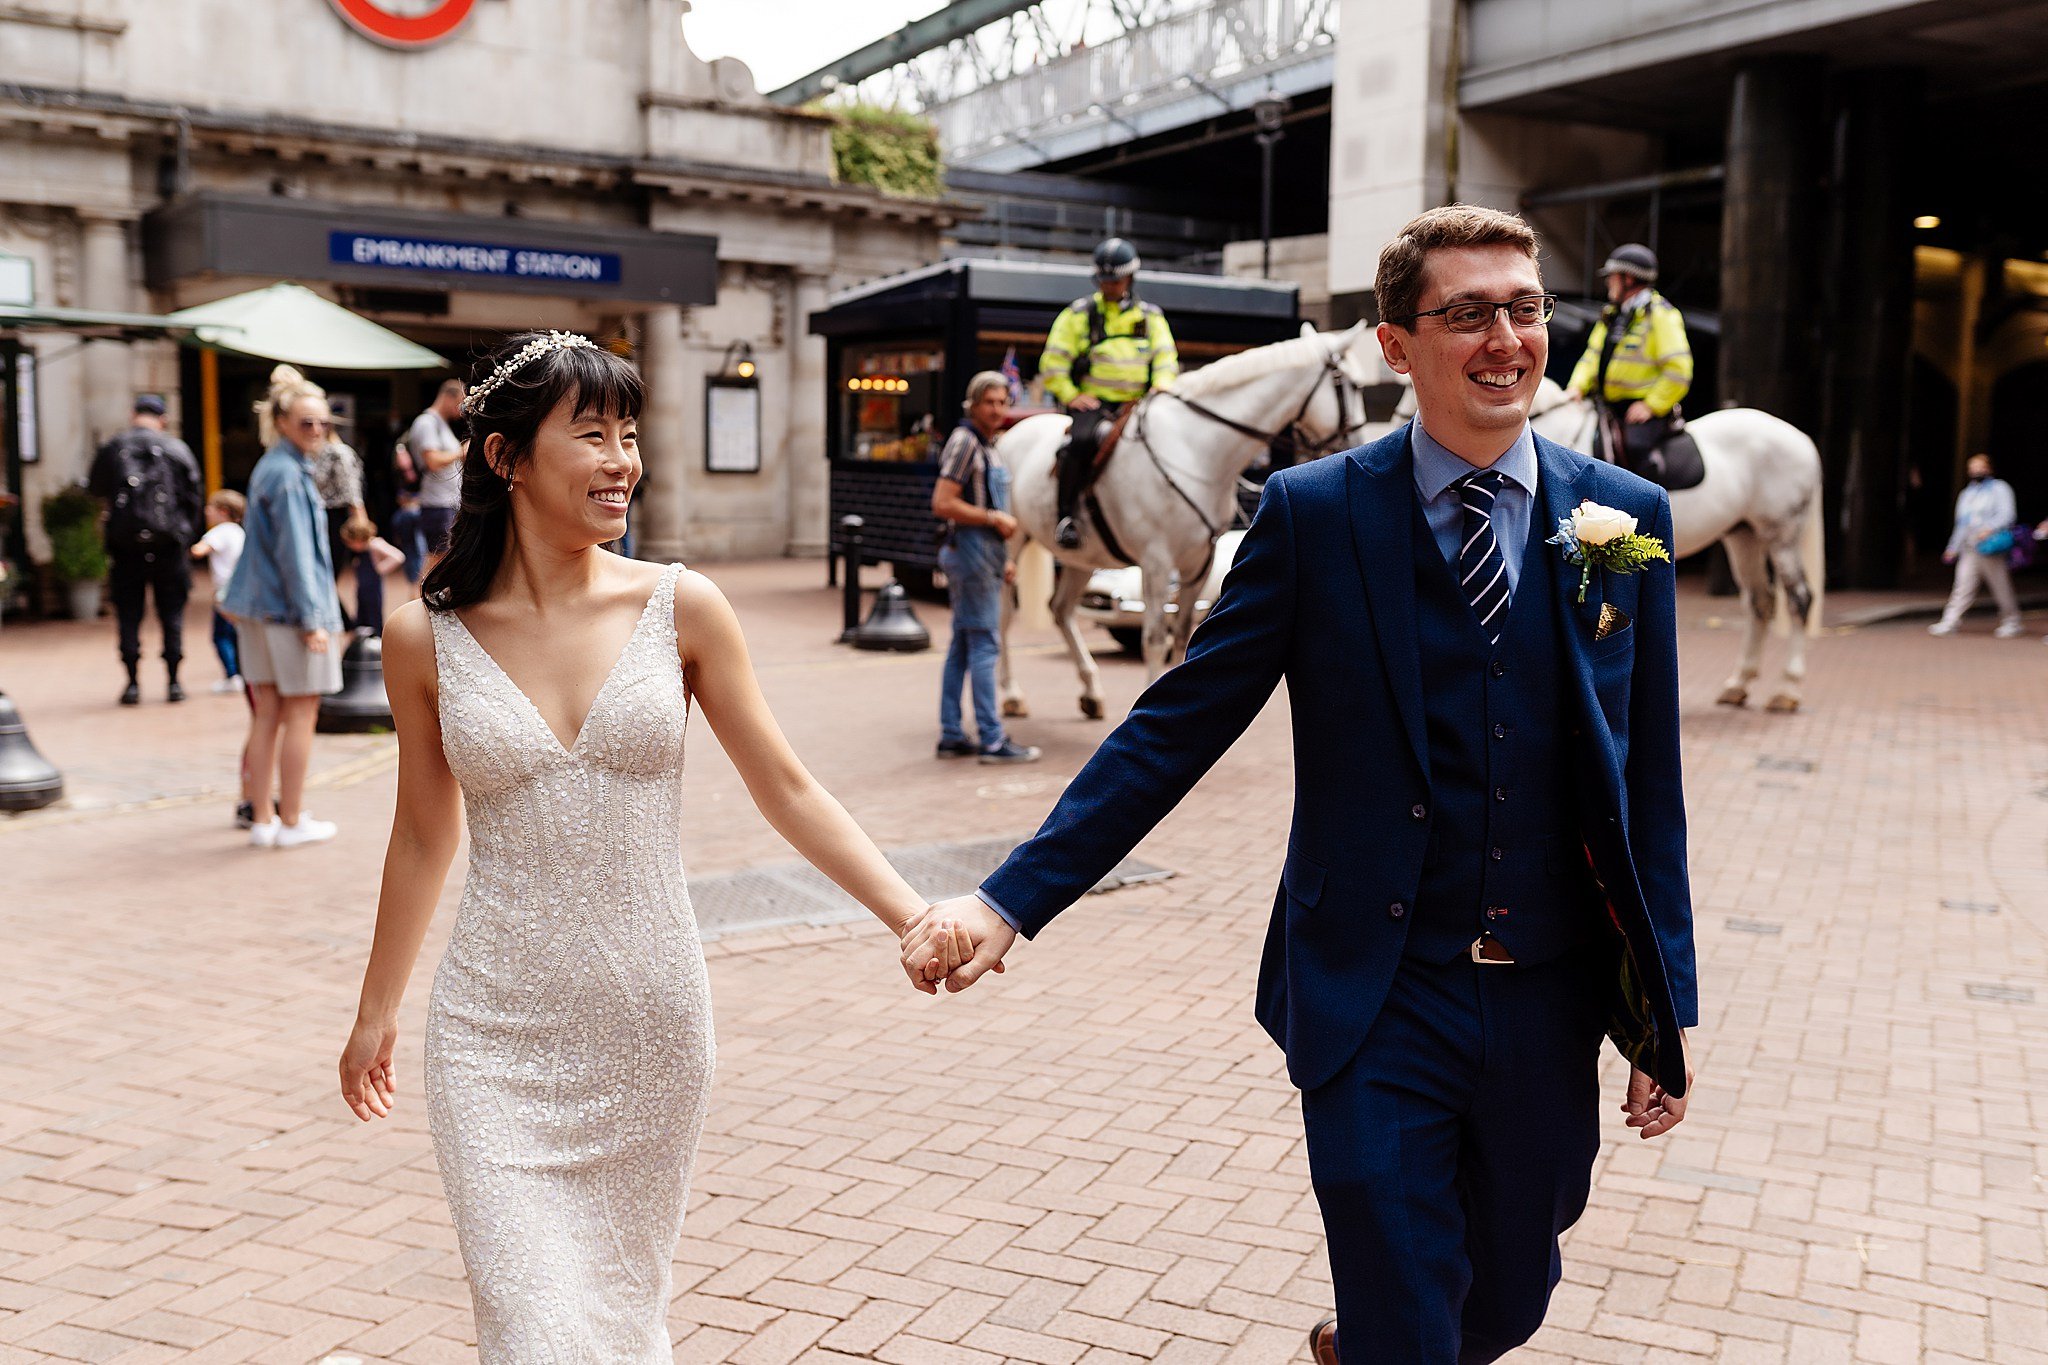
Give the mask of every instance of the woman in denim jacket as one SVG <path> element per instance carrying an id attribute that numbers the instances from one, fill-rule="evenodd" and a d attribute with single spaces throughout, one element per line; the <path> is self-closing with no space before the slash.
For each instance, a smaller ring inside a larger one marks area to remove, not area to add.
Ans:
<path id="1" fill-rule="evenodd" d="M 251 845 L 284 849 L 333 838 L 335 825 L 306 816 L 302 801 L 320 697 L 341 690 L 339 655 L 333 637 L 343 628 L 327 540 L 326 516 L 309 462 L 329 441 L 332 423 L 324 392 L 287 365 L 273 372 L 269 397 L 258 407 L 259 425 L 269 447 L 250 477 L 244 551 L 225 595 L 222 608 L 235 622 L 241 646 L 243 672 L 252 693 L 252 721 L 243 770 L 244 800 L 252 819 Z M 277 775 L 277 808 L 271 809 L 270 790 L 273 767 Z"/>

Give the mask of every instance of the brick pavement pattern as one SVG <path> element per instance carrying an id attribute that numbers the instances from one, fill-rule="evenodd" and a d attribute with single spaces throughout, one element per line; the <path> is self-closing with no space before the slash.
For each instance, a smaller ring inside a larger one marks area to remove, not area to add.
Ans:
<path id="1" fill-rule="evenodd" d="M 1571 1236 L 1549 1324 L 1515 1362 L 2048 1363 L 2048 951 L 2043 938 L 2048 741 L 2039 643 L 1992 641 L 1986 624 L 1938 642 L 1910 621 L 1817 640 L 1807 711 L 1790 720 L 1711 705 L 1738 644 L 1731 609 L 1687 583 L 1681 602 L 1687 777 L 1705 1007 L 1693 1117 L 1666 1140 L 1640 1143 L 1610 1113 L 1590 1210 Z M 1291 802 L 1286 713 L 1277 702 L 1140 852 L 1179 878 L 1087 901 L 966 998 L 927 1000 L 906 989 L 878 926 L 752 933 L 712 945 L 720 1072 L 676 1273 L 672 1321 L 678 1362 L 1095 1365 L 1293 1361 L 1330 1295 L 1293 1092 L 1249 1013 L 1255 967 Z M 468 1300 L 414 1089 L 390 1124 L 357 1126 L 336 1098 L 334 1074 L 368 940 L 393 780 L 389 738 L 322 737 L 310 805 L 343 825 L 335 844 L 285 853 L 251 851 L 227 825 L 242 707 L 232 696 L 119 711 L 110 626 L 10 624 L 0 636 L 0 676 L 71 783 L 75 806 L 0 822 L 0 1362 L 436 1362 L 474 1360 Z M 766 690 L 799 750 L 885 847 L 1029 832 L 1105 730 L 1075 714 L 1072 673 L 1046 640 L 1030 641 L 1019 668 L 1039 714 L 1016 728 L 1048 754 L 1035 769 L 933 763 L 936 656 L 862 656 L 830 647 L 838 607 L 811 564 L 717 568 L 748 625 Z M 696 876 L 786 860 L 706 730 L 693 737 L 685 847 Z M 417 1085 L 419 1021 L 460 878 L 459 862 L 405 1013 L 400 1086 Z M 1119 711 L 1139 690 L 1141 668 L 1118 662 L 1105 675 Z"/>

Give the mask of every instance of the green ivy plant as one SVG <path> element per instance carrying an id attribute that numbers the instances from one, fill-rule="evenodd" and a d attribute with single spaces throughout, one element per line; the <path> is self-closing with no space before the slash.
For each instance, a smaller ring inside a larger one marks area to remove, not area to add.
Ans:
<path id="1" fill-rule="evenodd" d="M 941 197 L 944 189 L 936 125 L 917 114 L 865 104 L 827 110 L 837 121 L 832 134 L 836 178 L 843 184 L 869 185 L 891 195 L 930 199 Z"/>
<path id="2" fill-rule="evenodd" d="M 43 500 L 41 509 L 42 521 L 52 547 L 51 568 L 57 579 L 67 583 L 93 581 L 105 578 L 109 567 L 100 520 L 101 505 L 98 499 L 81 489 L 72 488 L 53 493 Z"/>

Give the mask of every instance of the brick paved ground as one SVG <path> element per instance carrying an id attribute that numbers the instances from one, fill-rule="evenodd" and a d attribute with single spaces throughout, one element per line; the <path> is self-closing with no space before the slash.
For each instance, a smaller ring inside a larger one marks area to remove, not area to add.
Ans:
<path id="1" fill-rule="evenodd" d="M 1706 1014 L 1694 1118 L 1657 1145 L 1610 1127 L 1590 1212 L 1572 1235 L 1549 1327 L 1516 1361 L 2048 1362 L 2048 946 L 2043 946 L 2048 746 L 2040 643 L 1927 639 L 1917 623 L 1870 627 L 1817 641 L 1809 711 L 1789 720 L 1709 704 L 1736 647 L 1726 602 L 1683 601 L 1687 764 Z M 859 1357 L 906 1365 L 1289 1361 L 1330 1296 L 1291 1089 L 1249 1014 L 1255 959 L 1288 816 L 1287 719 L 1275 706 L 1142 852 L 1178 879 L 1089 901 L 968 998 L 928 1002 L 901 986 L 885 936 L 873 929 L 762 933 L 714 944 L 719 1084 L 676 1276 L 677 1360 L 765 1365 Z M 284 854 L 247 851 L 227 822 L 241 704 L 229 697 L 119 711 L 108 626 L 6 626 L 0 670 L 44 750 L 67 768 L 78 807 L 0 823 L 0 1361 L 454 1361 L 474 1359 L 466 1295 L 414 1090 L 391 1125 L 357 1127 L 333 1094 L 332 1064 L 352 1011 L 392 789 L 388 739 L 322 738 L 312 808 L 343 823 L 336 844 Z M 766 688 L 799 749 L 885 846 L 1028 832 L 1104 730 L 1072 713 L 1072 676 L 1040 640 L 1020 666 L 1041 713 L 1019 729 L 1049 752 L 1040 768 L 990 770 L 929 760 L 937 659 L 856 656 L 827 646 L 837 613 L 812 564 L 719 569 L 751 627 Z M 698 876 L 786 858 L 707 733 L 693 738 L 687 855 Z M 415 1085 L 424 970 L 407 1009 L 401 1083 Z M 1141 676 L 1122 662 L 1105 669 L 1114 705 L 1127 705 Z"/>

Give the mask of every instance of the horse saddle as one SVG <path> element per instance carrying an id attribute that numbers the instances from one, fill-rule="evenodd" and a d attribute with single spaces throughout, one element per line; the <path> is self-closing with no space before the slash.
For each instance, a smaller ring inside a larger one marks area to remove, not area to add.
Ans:
<path id="1" fill-rule="evenodd" d="M 1678 491 L 1698 486 L 1705 477 L 1704 463 L 1695 441 L 1681 420 L 1672 423 L 1661 437 L 1649 446 L 1631 445 L 1619 417 L 1611 411 L 1603 414 L 1602 435 L 1609 462 L 1615 463 L 1669 491 Z"/>

